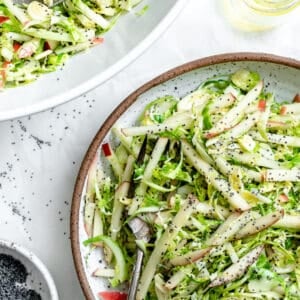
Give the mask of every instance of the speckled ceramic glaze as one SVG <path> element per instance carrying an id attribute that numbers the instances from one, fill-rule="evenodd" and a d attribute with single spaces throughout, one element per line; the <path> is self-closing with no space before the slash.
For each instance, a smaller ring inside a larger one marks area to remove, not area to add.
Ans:
<path id="1" fill-rule="evenodd" d="M 71 234 L 73 254 L 76 268 L 85 295 L 88 300 L 97 299 L 97 292 L 110 289 L 108 282 L 102 279 L 91 276 L 92 272 L 99 266 L 100 250 L 93 251 L 89 256 L 89 248 L 83 246 L 82 242 L 87 238 L 83 224 L 83 198 L 85 189 L 87 172 L 95 156 L 100 154 L 99 148 L 102 143 L 109 140 L 113 145 L 114 143 L 110 130 L 115 123 L 123 127 L 127 127 L 135 124 L 140 114 L 143 110 L 146 104 L 158 97 L 166 95 L 173 95 L 180 98 L 197 88 L 201 82 L 214 76 L 231 73 L 241 68 L 248 68 L 258 72 L 264 79 L 266 89 L 272 91 L 275 95 L 278 101 L 290 99 L 300 91 L 300 62 L 295 60 L 266 54 L 250 53 L 237 53 L 214 56 L 198 60 L 192 62 L 178 67 L 165 73 L 149 82 L 132 94 L 121 103 L 105 122 L 98 132 L 87 153 L 81 167 L 76 184 L 73 198 L 71 222 Z M 104 169 L 107 169 L 107 165 L 100 156 L 99 163 Z"/>
<path id="2" fill-rule="evenodd" d="M 28 275 L 26 283 L 29 288 L 35 290 L 41 296 L 42 300 L 59 300 L 56 288 L 53 280 L 49 272 L 44 265 L 33 253 L 18 245 L 12 242 L 0 240 L 0 254 L 4 254 L 9 255 L 18 260 L 24 265 L 28 273 Z"/>
<path id="3" fill-rule="evenodd" d="M 146 48 L 150 46 L 169 25 L 183 8 L 188 0 L 166 0 L 162 1 L 148 0 L 144 0 L 137 8 L 120 18 L 117 23 L 104 37 L 104 43 L 85 52 L 77 55 L 69 59 L 65 67 L 60 69 L 55 72 L 43 75 L 36 81 L 28 85 L 12 89 L 8 89 L 0 93 L 0 120 L 5 120 L 30 114 L 50 108 L 63 103 L 76 97 L 84 93 L 100 84 L 112 76 L 123 68 L 142 53 Z M 146 5 L 150 6 L 148 10 L 143 16 L 139 16 L 135 13 L 142 9 Z"/>

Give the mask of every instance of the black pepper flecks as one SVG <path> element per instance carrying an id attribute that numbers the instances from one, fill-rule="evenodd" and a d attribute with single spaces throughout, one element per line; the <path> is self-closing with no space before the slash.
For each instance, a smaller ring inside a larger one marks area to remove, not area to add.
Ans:
<path id="1" fill-rule="evenodd" d="M 31 289 L 26 285 L 26 281 L 28 273 L 24 265 L 18 260 L 14 258 L 10 255 L 0 253 L 0 299 L 11 300 L 42 300 L 41 296 L 35 291 Z"/>

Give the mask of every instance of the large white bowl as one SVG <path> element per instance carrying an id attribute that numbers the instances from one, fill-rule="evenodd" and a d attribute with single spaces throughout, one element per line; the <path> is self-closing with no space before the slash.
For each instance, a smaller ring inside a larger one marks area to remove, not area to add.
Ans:
<path id="1" fill-rule="evenodd" d="M 105 42 L 101 45 L 81 54 L 71 58 L 63 69 L 50 74 L 44 75 L 35 82 L 25 86 L 6 90 L 0 94 L 0 120 L 6 120 L 34 113 L 50 108 L 68 101 L 90 90 L 105 81 L 123 68 L 142 53 L 145 49 L 153 43 L 158 37 L 171 23 L 186 4 L 187 0 L 165 0 L 161 1 L 153 0 L 144 0 L 140 5 L 140 9 L 145 5 L 149 6 L 148 10 L 144 15 L 139 17 L 133 12 L 127 14 L 121 17 L 115 27 L 105 35 Z"/>

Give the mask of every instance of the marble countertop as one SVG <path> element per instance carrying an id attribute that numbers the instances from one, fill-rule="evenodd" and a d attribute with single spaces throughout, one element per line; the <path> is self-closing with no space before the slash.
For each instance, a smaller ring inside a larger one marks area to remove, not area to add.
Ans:
<path id="1" fill-rule="evenodd" d="M 131 92 L 155 76 L 173 67 L 192 60 L 210 55 L 228 52 L 251 51 L 266 52 L 300 59 L 300 45 L 298 41 L 298 30 L 300 26 L 300 18 L 296 18 L 274 30 L 260 33 L 244 33 L 232 29 L 222 17 L 217 0 L 190 0 L 181 14 L 164 34 L 140 57 L 123 71 L 96 89 L 62 106 L 34 115 L 0 123 L 0 134 L 1 138 L 0 157 L 0 238 L 15 241 L 32 250 L 44 261 L 54 278 L 61 300 L 77 300 L 84 299 L 74 269 L 70 246 L 69 227 L 70 208 L 74 183 L 83 157 L 93 137 L 110 112 Z"/>

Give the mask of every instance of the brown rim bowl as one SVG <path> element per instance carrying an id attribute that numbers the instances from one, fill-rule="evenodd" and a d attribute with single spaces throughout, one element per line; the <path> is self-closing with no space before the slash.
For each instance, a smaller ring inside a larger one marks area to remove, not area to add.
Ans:
<path id="1" fill-rule="evenodd" d="M 227 54 L 216 55 L 200 59 L 181 65 L 162 74 L 140 87 L 117 106 L 117 107 L 110 115 L 103 124 L 96 135 L 88 149 L 83 160 L 76 182 L 73 195 L 71 214 L 71 243 L 74 262 L 78 277 L 85 297 L 89 300 L 95 300 L 87 278 L 82 261 L 79 242 L 79 224 L 80 204 L 86 177 L 90 166 L 103 139 L 118 119 L 137 99 L 141 95 L 150 89 L 158 85 L 185 73 L 204 67 L 231 62 L 249 61 L 260 62 L 273 63 L 298 69 L 300 69 L 300 61 L 289 58 L 263 53 L 231 53 Z"/>

